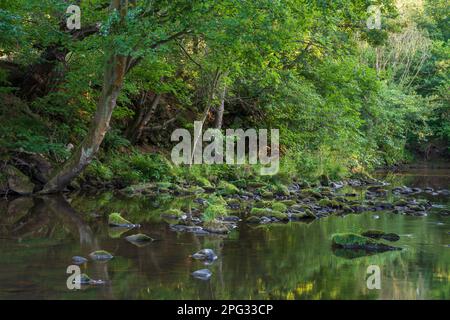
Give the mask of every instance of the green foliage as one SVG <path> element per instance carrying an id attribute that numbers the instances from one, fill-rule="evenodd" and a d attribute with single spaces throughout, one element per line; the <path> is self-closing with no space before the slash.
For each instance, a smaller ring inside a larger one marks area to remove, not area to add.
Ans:
<path id="1" fill-rule="evenodd" d="M 227 215 L 226 202 L 221 196 L 220 196 L 213 195 L 208 198 L 208 203 L 206 208 L 203 214 L 203 218 L 205 222 L 209 222 L 213 221 L 218 217 Z"/>

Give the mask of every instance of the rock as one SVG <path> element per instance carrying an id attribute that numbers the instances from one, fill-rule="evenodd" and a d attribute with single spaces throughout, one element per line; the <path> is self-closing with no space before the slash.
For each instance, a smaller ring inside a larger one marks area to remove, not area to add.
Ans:
<path id="1" fill-rule="evenodd" d="M 86 258 L 79 256 L 73 256 L 72 259 L 72 263 L 77 265 L 81 265 L 87 263 L 88 260 Z"/>
<path id="2" fill-rule="evenodd" d="M 241 220 L 238 216 L 229 215 L 231 216 L 224 216 L 221 218 L 223 221 L 230 222 L 237 222 Z"/>
<path id="3" fill-rule="evenodd" d="M 129 228 L 133 228 L 138 226 L 134 224 L 123 218 L 120 214 L 121 213 L 111 213 L 108 218 L 108 222 L 109 226 L 116 227 Z"/>
<path id="4" fill-rule="evenodd" d="M 210 270 L 206 269 L 202 269 L 194 272 L 192 274 L 193 277 L 202 280 L 209 280 L 211 278 L 212 274 L 212 272 Z"/>
<path id="5" fill-rule="evenodd" d="M 369 251 L 382 252 L 387 251 L 398 250 L 402 249 L 394 247 L 377 242 L 373 239 L 352 233 L 343 233 L 341 234 L 334 234 L 332 237 L 332 241 L 333 247 L 341 248 L 346 249 L 361 249 Z"/>
<path id="6" fill-rule="evenodd" d="M 27 195 L 32 194 L 35 186 L 28 177 L 15 167 L 10 165 L 6 165 L 4 169 L 4 174 L 6 178 L 8 188 L 12 191 L 18 194 L 23 195 Z"/>
<path id="7" fill-rule="evenodd" d="M 275 195 L 271 192 L 269 191 L 265 191 L 263 192 L 262 192 L 261 196 L 266 199 L 272 199 L 274 196 Z"/>
<path id="8" fill-rule="evenodd" d="M 208 232 L 218 234 L 228 234 L 230 231 L 226 225 L 219 221 L 215 220 L 209 222 L 204 225 L 203 229 Z"/>
<path id="9" fill-rule="evenodd" d="M 218 258 L 214 251 L 211 249 L 203 249 L 199 251 L 192 255 L 192 258 L 200 260 L 204 260 L 209 261 L 211 262 L 214 261 Z"/>
<path id="10" fill-rule="evenodd" d="M 383 239 L 388 241 L 392 241 L 392 242 L 400 240 L 400 236 L 394 233 L 386 233 L 380 230 L 369 230 L 362 233 L 361 234 L 362 236 L 374 239 Z"/>
<path id="11" fill-rule="evenodd" d="M 101 261 L 107 261 L 112 259 L 114 257 L 110 253 L 104 250 L 98 250 L 89 254 L 89 256 L 92 260 Z"/>
<path id="12" fill-rule="evenodd" d="M 276 218 L 281 221 L 288 221 L 289 219 L 287 214 L 277 211 L 267 208 L 252 208 L 250 212 L 251 215 L 262 217 L 264 216 Z"/>
<path id="13" fill-rule="evenodd" d="M 280 202 L 276 202 L 272 204 L 272 210 L 281 212 L 285 212 L 287 210 L 287 206 L 284 204 Z"/>
<path id="14" fill-rule="evenodd" d="M 75 284 L 86 285 L 102 285 L 106 283 L 104 280 L 94 280 L 90 278 L 87 274 L 84 273 L 79 276 L 80 277 L 75 277 Z"/>
<path id="15" fill-rule="evenodd" d="M 137 246 L 144 246 L 156 240 L 144 234 L 139 233 L 139 234 L 132 235 L 125 237 L 126 240 L 131 243 Z"/>

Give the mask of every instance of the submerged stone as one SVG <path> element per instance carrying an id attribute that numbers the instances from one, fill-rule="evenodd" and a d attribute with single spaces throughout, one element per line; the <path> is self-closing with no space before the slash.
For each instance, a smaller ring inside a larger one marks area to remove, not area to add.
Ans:
<path id="1" fill-rule="evenodd" d="M 79 256 L 73 256 L 72 259 L 72 263 L 77 265 L 81 265 L 87 262 L 88 260 L 86 258 Z"/>
<path id="2" fill-rule="evenodd" d="M 101 261 L 107 261 L 112 259 L 113 257 L 113 255 L 108 252 L 104 250 L 98 250 L 93 252 L 89 255 L 92 260 Z"/>

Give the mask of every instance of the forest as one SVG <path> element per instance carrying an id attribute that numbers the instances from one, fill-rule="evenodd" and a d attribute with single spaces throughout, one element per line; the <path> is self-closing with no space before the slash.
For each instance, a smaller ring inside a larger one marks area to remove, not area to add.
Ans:
<path id="1" fill-rule="evenodd" d="M 78 1 L 80 12 L 80 28 L 68 29 L 70 17 L 67 1 L 1 0 L 0 66 L 1 122 L 0 146 L 3 166 L 12 165 L 26 173 L 36 184 L 34 191 L 55 192 L 85 185 L 123 187 L 144 182 L 216 177 L 227 180 L 238 180 L 242 171 L 239 166 L 206 166 L 175 167 L 170 163 L 171 133 L 176 128 L 192 129 L 194 121 L 202 121 L 204 128 L 275 128 L 280 129 L 281 179 L 297 178 L 312 181 L 323 175 L 337 180 L 358 172 L 408 163 L 416 158 L 445 157 L 449 154 L 450 126 L 448 86 L 449 46 L 448 4 L 442 0 L 412 1 L 316 1 L 310 0 L 262 1 Z M 378 5 L 381 12 L 380 28 L 368 28 L 369 5 Z"/>

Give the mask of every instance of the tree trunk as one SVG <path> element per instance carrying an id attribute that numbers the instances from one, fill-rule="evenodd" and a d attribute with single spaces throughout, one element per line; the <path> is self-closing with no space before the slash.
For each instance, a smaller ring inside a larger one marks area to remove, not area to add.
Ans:
<path id="1" fill-rule="evenodd" d="M 55 173 L 45 185 L 43 189 L 40 193 L 51 193 L 61 191 L 71 182 L 73 178 L 77 177 L 86 166 L 91 162 L 98 150 L 109 128 L 112 113 L 116 105 L 116 101 L 122 87 L 124 78 L 129 61 L 128 57 L 119 55 L 112 53 L 105 66 L 104 81 L 101 95 L 98 102 L 96 112 L 91 124 L 87 135 L 81 144 L 72 155 L 68 161 Z M 117 9 L 123 20 L 126 14 L 128 1 L 118 0 L 111 0 L 111 9 Z"/>
<path id="2" fill-rule="evenodd" d="M 215 128 L 217 129 L 221 129 L 222 127 L 223 119 L 225 104 L 225 100 L 227 88 L 224 86 L 221 96 L 221 99 L 220 104 L 216 111 L 215 122 Z"/>
<path id="3" fill-rule="evenodd" d="M 137 143 L 141 139 L 142 133 L 154 114 L 159 103 L 161 98 L 161 94 L 156 94 L 149 108 L 142 106 L 138 116 L 133 124 L 130 129 L 128 134 L 129 140 L 133 143 Z"/>

